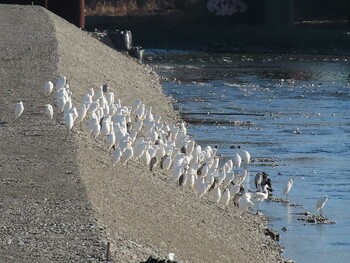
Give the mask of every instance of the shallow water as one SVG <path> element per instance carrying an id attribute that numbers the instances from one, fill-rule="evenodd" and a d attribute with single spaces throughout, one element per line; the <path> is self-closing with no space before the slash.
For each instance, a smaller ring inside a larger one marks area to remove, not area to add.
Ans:
<path id="1" fill-rule="evenodd" d="M 190 123 L 188 131 L 201 146 L 217 145 L 219 153 L 223 159 L 232 157 L 238 150 L 238 146 L 249 151 L 254 161 L 249 167 L 250 175 L 246 185 L 253 189 L 254 174 L 264 171 L 268 173 L 273 182 L 274 196 L 282 198 L 282 188 L 290 177 L 294 177 L 294 185 L 288 196 L 291 204 L 264 201 L 261 206 L 262 213 L 269 218 L 269 224 L 281 234 L 280 244 L 285 246 L 284 256 L 295 260 L 299 263 L 310 263 L 349 262 L 350 258 L 350 164 L 350 64 L 346 57 L 310 56 L 305 55 L 229 54 L 200 53 L 172 50 L 146 50 L 146 63 L 151 65 L 159 75 L 174 81 L 163 83 L 164 91 L 175 99 L 174 107 L 179 110 L 185 120 Z M 323 210 L 324 216 L 337 222 L 331 225 L 311 225 L 299 220 L 301 212 L 308 211 L 316 215 L 315 206 L 316 200 L 325 193 L 330 197 Z M 286 227 L 289 231 L 283 232 L 281 227 Z"/>

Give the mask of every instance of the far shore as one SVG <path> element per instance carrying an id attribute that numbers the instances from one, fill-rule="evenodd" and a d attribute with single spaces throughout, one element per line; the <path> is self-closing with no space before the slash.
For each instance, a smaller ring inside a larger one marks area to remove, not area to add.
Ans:
<path id="1" fill-rule="evenodd" d="M 86 16 L 86 30 L 91 31 L 96 29 L 100 30 L 109 29 L 130 30 L 133 34 L 134 43 L 145 48 L 178 49 L 231 52 L 268 52 L 291 53 L 317 54 L 334 55 L 350 55 L 350 29 L 348 28 L 345 20 L 326 23 L 295 23 L 295 25 L 290 27 L 273 27 L 245 25 L 231 25 L 226 21 L 211 24 L 206 22 L 201 18 L 191 19 L 187 17 L 176 15 L 167 16 L 163 15 L 139 16 Z"/>

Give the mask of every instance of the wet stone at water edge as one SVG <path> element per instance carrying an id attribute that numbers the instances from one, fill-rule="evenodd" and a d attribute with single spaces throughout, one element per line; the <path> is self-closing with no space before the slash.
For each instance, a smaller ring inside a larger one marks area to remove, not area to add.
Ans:
<path id="1" fill-rule="evenodd" d="M 301 218 L 298 218 L 298 220 L 305 221 L 306 223 L 315 224 L 336 224 L 336 221 L 332 220 L 330 220 L 326 217 L 321 215 L 313 215 L 307 212 L 305 212 L 301 214 L 301 215 L 305 216 Z"/>

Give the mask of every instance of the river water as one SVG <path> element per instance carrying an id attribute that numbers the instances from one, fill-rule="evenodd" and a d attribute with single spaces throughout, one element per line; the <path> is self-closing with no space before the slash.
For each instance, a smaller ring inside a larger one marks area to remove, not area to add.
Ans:
<path id="1" fill-rule="evenodd" d="M 238 147 L 249 151 L 253 160 L 248 169 L 250 173 L 246 186 L 254 190 L 253 182 L 255 174 L 263 171 L 269 174 L 273 184 L 274 196 L 282 198 L 282 188 L 289 178 L 294 178 L 294 185 L 288 196 L 290 204 L 265 201 L 260 206 L 262 213 L 269 219 L 268 224 L 281 234 L 280 244 L 285 247 L 283 255 L 300 263 L 313 263 L 350 262 L 350 64 L 346 57 L 297 55 L 263 54 L 221 54 L 174 50 L 146 50 L 145 63 L 149 65 L 161 76 L 171 80 L 162 82 L 164 92 L 174 98 L 174 108 L 178 109 L 189 125 L 188 132 L 201 146 L 216 145 L 223 160 L 230 158 L 238 151 Z M 300 213 L 307 211 L 317 215 L 315 208 L 316 200 L 325 193 L 330 197 L 323 210 L 323 214 L 330 220 L 336 221 L 336 224 L 322 225 L 312 225 L 300 220 Z M 281 231 L 282 227 L 287 227 L 287 231 Z"/>

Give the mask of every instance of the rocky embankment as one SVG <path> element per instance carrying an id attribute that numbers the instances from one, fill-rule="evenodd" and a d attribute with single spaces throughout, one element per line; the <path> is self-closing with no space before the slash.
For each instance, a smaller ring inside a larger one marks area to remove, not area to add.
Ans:
<path id="1" fill-rule="evenodd" d="M 169 99 L 164 97 L 157 76 L 148 68 L 103 44 L 64 20 L 40 7 L 30 6 L 0 5 L 1 38 L 0 47 L 0 58 L 1 62 L 0 117 L 0 262 L 106 262 L 106 243 L 110 242 L 110 262 L 144 262 L 151 255 L 166 257 L 170 252 L 175 254 L 175 261 L 200 262 L 283 262 L 279 245 L 265 234 L 266 225 L 263 218 L 249 214 L 239 215 L 236 208 L 230 205 L 226 208 L 214 204 L 207 199 L 196 199 L 192 191 L 188 189 L 181 190 L 171 182 L 168 175 L 157 169 L 153 172 L 133 160 L 126 166 L 119 164 L 111 168 L 111 155 L 105 148 L 102 140 L 95 140 L 87 131 L 85 122 L 81 128 L 75 127 L 68 135 L 62 114 L 55 109 L 53 120 L 48 120 L 44 112 L 46 102 L 55 105 L 55 96 L 45 97 L 42 88 L 45 81 L 55 81 L 59 75 L 66 75 L 73 95 L 73 103 L 78 105 L 89 87 L 96 88 L 109 81 L 110 88 L 123 105 L 130 105 L 138 97 L 148 107 L 152 106 L 154 114 L 162 115 L 162 121 L 173 122 L 179 117 L 173 110 Z M 14 121 L 14 105 L 22 99 L 25 110 L 18 120 Z"/>

